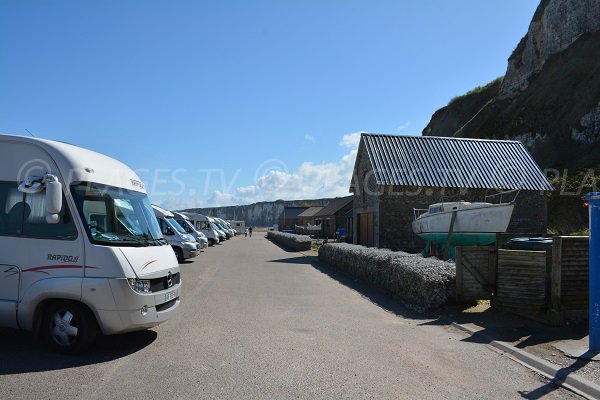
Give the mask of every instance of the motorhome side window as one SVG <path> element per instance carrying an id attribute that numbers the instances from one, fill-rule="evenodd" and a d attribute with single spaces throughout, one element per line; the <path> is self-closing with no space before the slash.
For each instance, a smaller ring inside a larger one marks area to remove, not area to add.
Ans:
<path id="1" fill-rule="evenodd" d="M 9 235 L 20 235 L 22 231 L 23 214 L 24 210 L 23 193 L 18 191 L 16 183 L 0 183 L 0 234 Z"/>
<path id="2" fill-rule="evenodd" d="M 46 197 L 44 192 L 33 194 L 25 194 L 18 191 L 16 183 L 11 182 L 9 183 L 0 183 L 0 234 L 24 236 L 35 238 L 60 239 L 75 239 L 77 236 L 77 231 L 63 196 L 63 208 L 60 213 L 60 221 L 56 224 L 48 224 L 46 221 Z"/>
<path id="3" fill-rule="evenodd" d="M 157 220 L 159 224 L 162 234 L 165 235 L 167 234 L 167 226 L 168 226 L 162 219 L 158 218 L 157 219 Z"/>
<path id="4" fill-rule="evenodd" d="M 197 221 L 196 224 L 196 228 L 199 230 L 205 230 L 209 229 L 209 226 L 207 221 Z"/>

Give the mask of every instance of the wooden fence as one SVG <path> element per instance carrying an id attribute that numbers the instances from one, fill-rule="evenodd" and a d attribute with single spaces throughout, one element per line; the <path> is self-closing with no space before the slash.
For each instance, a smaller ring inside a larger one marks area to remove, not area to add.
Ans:
<path id="1" fill-rule="evenodd" d="M 537 318 L 544 309 L 546 304 L 546 251 L 538 251 L 508 250 L 498 249 L 497 285 L 496 294 L 493 299 L 492 306 L 501 310 L 508 311 Z"/>
<path id="2" fill-rule="evenodd" d="M 551 281 L 551 311 L 557 324 L 562 323 L 566 317 L 574 317 L 587 312 L 589 295 L 589 236 L 584 236 L 559 236 L 553 238 L 553 247 Z"/>
<path id="3" fill-rule="evenodd" d="M 560 325 L 567 319 L 585 317 L 588 305 L 589 281 L 589 237 L 558 236 L 553 238 L 552 252 L 538 251 L 508 250 L 491 246 L 457 247 L 456 260 L 456 278 L 457 300 L 464 301 L 491 299 L 493 307 L 538 319 L 551 324 Z M 505 241 L 498 241 L 501 245 Z"/>
<path id="4" fill-rule="evenodd" d="M 496 289 L 496 252 L 494 246 L 469 246 L 469 247 L 456 247 L 456 275 L 457 299 L 460 301 L 469 301 L 487 299 L 491 299 Z"/>

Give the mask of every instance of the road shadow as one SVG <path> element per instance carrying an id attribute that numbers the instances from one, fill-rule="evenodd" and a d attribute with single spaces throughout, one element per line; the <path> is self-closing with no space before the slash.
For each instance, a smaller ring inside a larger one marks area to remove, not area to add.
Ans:
<path id="1" fill-rule="evenodd" d="M 588 351 L 579 358 L 572 364 L 566 367 L 559 369 L 553 379 L 544 385 L 532 391 L 519 391 L 520 397 L 530 400 L 536 400 L 542 398 L 546 395 L 559 388 L 566 380 L 569 375 L 576 372 L 584 367 L 591 362 L 591 358 L 598 354 L 597 352 Z"/>
<path id="2" fill-rule="evenodd" d="M 303 265 L 307 264 L 307 256 L 301 256 L 297 257 L 289 258 L 284 258 L 273 260 L 269 260 L 268 262 L 274 263 L 295 264 L 303 264 Z"/>
<path id="3" fill-rule="evenodd" d="M 297 252 L 287 251 L 291 253 L 301 254 L 296 257 L 284 258 L 267 261 L 275 263 L 283 263 L 295 265 L 305 265 L 309 264 L 311 267 L 332 279 L 358 293 L 364 298 L 383 309 L 396 315 L 406 318 L 417 320 L 430 319 L 432 315 L 425 313 L 419 313 L 409 308 L 409 306 L 399 300 L 394 298 L 392 294 L 381 290 L 381 289 L 336 269 L 325 263 L 320 261 L 316 255 L 309 255 Z"/>
<path id="4" fill-rule="evenodd" d="M 147 330 L 118 335 L 100 336 L 96 342 L 86 353 L 74 356 L 58 354 L 49 350 L 38 341 L 34 340 L 33 336 L 30 332 L 1 328 L 0 335 L 0 376 L 5 375 L 66 369 L 110 361 L 124 357 L 141 350 L 155 341 L 157 337 L 157 332 L 151 330 Z"/>
<path id="5" fill-rule="evenodd" d="M 475 325 L 479 328 L 478 332 L 464 339 L 465 342 L 482 343 L 489 343 L 494 340 L 510 343 L 518 348 L 524 349 L 531 346 L 563 340 L 582 340 L 588 333 L 587 323 L 574 323 L 564 326 L 549 326 L 521 316 L 496 310 L 490 307 L 478 307 L 469 302 L 464 304 L 453 304 L 438 310 L 439 314 L 435 320 L 426 322 L 422 325 L 448 325 L 454 323 L 462 325 L 469 324 Z"/>

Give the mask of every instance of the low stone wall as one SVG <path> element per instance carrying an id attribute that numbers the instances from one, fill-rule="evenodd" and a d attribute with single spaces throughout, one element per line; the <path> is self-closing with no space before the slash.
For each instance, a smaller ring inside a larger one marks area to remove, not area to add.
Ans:
<path id="1" fill-rule="evenodd" d="M 267 238 L 284 247 L 291 250 L 296 251 L 301 251 L 310 250 L 312 246 L 312 240 L 309 236 L 292 234 L 275 231 L 269 231 L 266 236 Z"/>
<path id="2" fill-rule="evenodd" d="M 402 301 L 412 309 L 421 312 L 439 307 L 455 299 L 455 293 L 456 271 L 454 263 L 447 262 L 432 258 L 425 258 L 418 254 L 410 254 L 402 252 L 395 252 L 385 249 L 367 248 L 362 246 L 342 243 L 328 243 L 319 248 L 319 259 L 340 270 L 350 274 L 391 294 Z"/>

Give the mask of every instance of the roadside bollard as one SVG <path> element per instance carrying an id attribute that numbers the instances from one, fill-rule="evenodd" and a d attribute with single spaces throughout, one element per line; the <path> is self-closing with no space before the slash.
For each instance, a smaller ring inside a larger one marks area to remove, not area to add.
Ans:
<path id="1" fill-rule="evenodd" d="M 593 192 L 588 194 L 584 197 L 589 204 L 589 227 L 590 231 L 589 246 L 589 351 L 600 352 L 600 192 Z"/>

